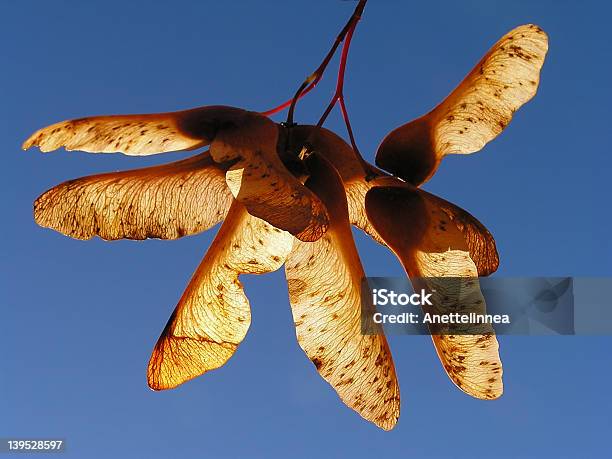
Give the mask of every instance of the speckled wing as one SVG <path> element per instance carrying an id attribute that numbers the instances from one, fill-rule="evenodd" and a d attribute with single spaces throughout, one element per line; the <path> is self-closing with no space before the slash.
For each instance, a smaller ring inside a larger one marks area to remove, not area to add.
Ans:
<path id="1" fill-rule="evenodd" d="M 88 239 L 97 236 L 107 240 L 156 238 L 173 239 L 203 231 L 213 226 L 223 219 L 233 199 L 225 183 L 225 171 L 215 164 L 206 152 L 190 158 L 164 165 L 128 171 L 95 175 L 65 182 L 43 193 L 34 203 L 34 218 L 39 225 L 53 229 L 65 235 L 78 239 Z"/>
<path id="2" fill-rule="evenodd" d="M 239 278 L 240 274 L 260 274 L 277 270 L 283 263 L 292 246 L 293 236 L 270 225 L 264 221 L 249 215 L 241 204 L 234 202 L 216 237 L 195 273 L 155 346 L 148 367 L 148 383 L 151 388 L 157 390 L 173 388 L 206 372 L 220 367 L 231 357 L 246 334 L 250 324 L 250 307 Z"/>
<path id="3" fill-rule="evenodd" d="M 369 191 L 366 197 L 366 208 L 369 219 L 380 235 L 399 258 L 416 289 L 423 288 L 432 293 L 433 307 L 424 308 L 425 312 L 435 313 L 474 312 L 478 314 L 486 312 L 486 305 L 479 286 L 477 267 L 472 259 L 463 234 L 449 218 L 446 212 L 418 191 L 407 186 L 390 186 L 384 182 Z M 499 397 L 503 391 L 501 362 L 499 357 L 498 344 L 490 324 L 470 325 L 460 329 L 431 329 L 434 345 L 445 370 L 453 382 L 462 390 L 472 396 L 483 399 L 493 399 Z M 452 282 L 445 278 L 457 279 L 458 283 Z"/>
<path id="4" fill-rule="evenodd" d="M 119 152 L 129 155 L 149 155 L 159 153 L 199 148 L 208 145 L 219 129 L 244 117 L 245 110 L 224 106 L 208 106 L 188 110 L 154 114 L 117 115 L 88 117 L 60 122 L 41 129 L 30 136 L 22 146 L 24 150 L 37 145 L 43 153 L 63 147 L 67 150 L 77 150 L 96 153 L 112 153 Z"/>
<path id="5" fill-rule="evenodd" d="M 440 216 L 446 215 L 448 221 L 453 223 L 458 231 L 462 234 L 469 252 L 470 257 L 476 266 L 478 274 L 480 277 L 488 276 L 496 271 L 499 266 L 499 257 L 494 237 L 486 227 L 477 219 L 467 211 L 437 196 L 419 189 L 421 196 L 428 202 L 431 207 L 438 207 L 441 212 Z"/>
<path id="6" fill-rule="evenodd" d="M 319 373 L 336 391 L 343 402 L 366 419 L 386 430 L 393 428 L 399 416 L 400 405 L 398 384 L 391 354 L 384 335 L 364 335 L 361 331 L 361 284 L 364 274 L 351 234 L 346 202 L 340 178 L 327 162 L 315 155 L 309 158 L 307 165 L 312 174 L 306 184 L 322 198 L 330 212 L 330 225 L 328 231 L 318 241 L 310 243 L 296 240 L 285 267 L 289 290 L 290 301 L 299 344 L 313 363 Z"/>
<path id="7" fill-rule="evenodd" d="M 284 165 L 277 152 L 277 145 L 279 133 L 277 125 L 264 116 L 252 113 L 238 127 L 221 130 L 210 146 L 210 151 L 214 160 L 220 163 L 232 163 L 226 174 L 226 182 L 233 196 L 246 207 L 249 213 L 268 222 L 276 227 L 289 232 L 302 241 L 315 241 L 326 231 L 328 223 L 328 213 L 320 199 L 300 182 Z"/>
<path id="8" fill-rule="evenodd" d="M 369 190 L 377 181 L 367 180 L 368 173 L 364 169 L 363 165 L 358 161 L 351 147 L 341 138 L 331 131 L 326 129 L 313 126 L 299 126 L 292 129 L 291 138 L 294 143 L 293 149 L 305 149 L 320 152 L 331 163 L 341 176 L 346 193 L 350 222 L 365 232 L 382 245 L 387 245 L 367 218 L 365 207 L 365 196 Z M 470 255 L 477 266 L 479 276 L 486 276 L 497 270 L 499 262 L 495 241 L 488 229 L 468 212 L 445 200 L 419 189 L 418 193 L 422 194 L 423 198 L 440 207 L 463 234 L 470 251 Z M 390 177 L 383 172 L 372 167 L 370 171 L 379 176 L 378 183 L 382 180 L 391 185 L 404 186 L 410 186 L 396 178 Z"/>
<path id="9" fill-rule="evenodd" d="M 379 147 L 376 158 L 376 164 L 416 186 L 429 179 L 436 171 L 442 158 L 448 154 L 466 154 L 479 151 L 490 141 L 497 137 L 510 122 L 515 112 L 535 95 L 539 84 L 540 73 L 548 47 L 547 35 L 537 25 L 530 24 L 520 26 L 509 32 L 496 43 L 461 83 L 446 99 L 428 114 L 396 129 L 387 135 Z"/>

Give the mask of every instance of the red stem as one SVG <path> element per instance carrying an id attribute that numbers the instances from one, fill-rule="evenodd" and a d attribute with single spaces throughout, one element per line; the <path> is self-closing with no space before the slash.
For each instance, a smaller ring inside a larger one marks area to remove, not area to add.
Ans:
<path id="1" fill-rule="evenodd" d="M 348 54 L 353 33 L 357 23 L 355 23 L 349 30 L 343 45 L 339 67 L 335 92 L 331 100 L 324 113 L 317 124 L 318 127 L 322 126 L 327 117 L 337 102 L 345 97 L 343 95 L 344 79 Z"/>
<path id="2" fill-rule="evenodd" d="M 341 56 L 338 73 L 336 89 L 332 98 L 326 109 L 317 124 L 318 128 L 322 126 L 331 111 L 337 102 L 339 103 L 342 115 L 345 123 L 352 147 L 356 157 L 362 165 L 368 175 L 371 169 L 368 163 L 362 157 L 357 146 L 352 128 L 350 122 L 345 102 L 344 91 L 344 81 L 349 50 L 352 38 L 359 19 L 358 18 L 348 31 L 344 41 Z"/>
<path id="3" fill-rule="evenodd" d="M 265 116 L 270 116 L 283 110 L 287 107 L 291 105 L 294 99 L 295 98 L 291 98 L 276 107 L 260 113 Z M 300 99 L 310 92 L 316 85 L 320 80 L 323 74 L 321 74 L 311 82 L 309 86 L 300 93 L 298 100 Z"/>
<path id="4" fill-rule="evenodd" d="M 299 99 L 300 99 L 313 89 L 321 79 L 329 63 L 336 51 L 340 43 L 344 41 L 347 36 L 350 42 L 349 32 L 352 37 L 354 29 L 361 16 L 367 0 L 360 0 L 349 20 L 338 35 L 335 40 L 331 48 L 319 66 L 300 86 L 292 99 L 286 101 L 278 106 L 260 113 L 264 115 L 269 116 L 280 111 L 289 106 L 289 110 L 287 118 L 287 124 L 292 126 L 295 107 Z"/>

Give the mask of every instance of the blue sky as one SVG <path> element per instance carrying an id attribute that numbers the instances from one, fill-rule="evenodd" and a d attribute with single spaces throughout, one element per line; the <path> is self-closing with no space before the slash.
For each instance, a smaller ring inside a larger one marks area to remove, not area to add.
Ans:
<path id="1" fill-rule="evenodd" d="M 146 386 L 145 369 L 152 347 L 215 232 L 175 241 L 75 241 L 34 225 L 31 202 L 42 192 L 61 181 L 98 172 L 125 169 L 175 160 L 185 154 L 170 154 L 147 158 L 60 152 L 45 155 L 20 149 L 21 142 L 35 129 L 59 120 L 96 114 L 155 112 L 222 103 L 261 111 L 285 100 L 318 63 L 353 8 L 353 1 L 283 1 L 99 2 L 3 2 L 0 6 L 2 179 L 2 259 L 0 277 L 2 315 L 0 389 L 0 437 L 62 437 L 68 441 L 68 457 L 91 458 L 126 457 L 370 457 L 373 453 L 385 457 L 591 457 L 609 454 L 612 396 L 606 387 L 611 376 L 610 337 L 500 337 L 506 394 L 494 403 L 472 399 L 456 389 L 445 376 L 428 337 L 395 336 L 390 339 L 402 391 L 402 414 L 395 431 L 382 432 L 342 405 L 296 344 L 282 270 L 269 275 L 244 279 L 253 310 L 253 324 L 242 346 L 226 366 L 169 392 L 154 393 Z M 363 155 L 372 161 L 376 147 L 387 131 L 429 110 L 456 85 L 494 41 L 516 25 L 534 21 L 550 34 L 550 48 L 537 98 L 521 109 L 505 133 L 477 155 L 447 158 L 427 189 L 471 211 L 495 234 L 501 257 L 500 276 L 611 276 L 609 175 L 612 165 L 609 143 L 610 7 L 607 2 L 529 1 L 408 2 L 372 0 L 353 39 L 345 89 L 349 111 Z M 399 276 L 403 270 L 390 253 L 358 233 L 357 242 L 368 275 Z M 333 90 L 336 75 L 332 68 L 324 81 L 297 109 L 297 122 L 316 122 Z M 326 125 L 343 133 L 340 118 L 334 113 Z"/>

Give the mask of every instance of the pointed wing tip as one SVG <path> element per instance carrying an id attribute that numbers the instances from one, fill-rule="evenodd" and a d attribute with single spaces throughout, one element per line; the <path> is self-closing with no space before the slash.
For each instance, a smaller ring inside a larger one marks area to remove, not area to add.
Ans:
<path id="1" fill-rule="evenodd" d="M 185 381 L 169 384 L 158 381 L 156 377 L 151 376 L 147 375 L 147 385 L 152 391 L 157 392 L 169 390 L 174 389 L 183 384 Z"/>
<path id="2" fill-rule="evenodd" d="M 500 387 L 490 387 L 484 390 L 468 390 L 466 387 L 460 388 L 461 390 L 468 395 L 474 398 L 482 400 L 494 400 L 498 399 L 502 396 L 504 391 L 503 389 L 503 385 L 500 381 Z"/>
<path id="3" fill-rule="evenodd" d="M 495 400 L 500 398 L 504 394 L 503 373 L 503 368 L 500 361 L 498 359 L 500 371 L 501 372 L 493 374 L 489 374 L 487 381 L 479 383 L 466 384 L 465 381 L 457 380 L 453 377 L 449 378 L 455 386 L 467 395 L 480 400 Z"/>
<path id="4" fill-rule="evenodd" d="M 173 389 L 192 379 L 204 373 L 194 374 L 185 374 L 179 369 L 174 369 L 178 371 L 172 372 L 168 366 L 168 360 L 164 358 L 164 352 L 159 350 L 157 344 L 153 351 L 147 366 L 147 383 L 150 389 L 156 392 Z M 165 373 L 166 377 L 161 376 Z M 172 377 L 172 373 L 174 373 L 174 377 Z"/>
<path id="5" fill-rule="evenodd" d="M 454 380 L 455 379 L 450 378 L 453 384 L 465 394 L 476 399 L 483 400 L 495 400 L 500 398 L 503 394 L 503 383 L 499 380 L 499 385 L 495 386 L 485 386 L 469 387 L 465 385 L 461 384 Z"/>
<path id="6" fill-rule="evenodd" d="M 27 150 L 33 146 L 37 146 L 39 145 L 34 142 L 36 142 L 36 138 L 39 131 L 37 131 L 29 137 L 23 142 L 21 146 L 22 150 Z"/>
<path id="7" fill-rule="evenodd" d="M 58 149 L 61 145 L 54 144 L 49 142 L 49 132 L 50 128 L 54 128 L 59 125 L 60 125 L 66 122 L 61 122 L 39 129 L 29 136 L 23 143 L 21 147 L 23 150 L 27 150 L 32 147 L 39 147 L 39 150 L 44 153 Z"/>
<path id="8" fill-rule="evenodd" d="M 543 42 L 548 43 L 548 34 L 538 24 L 532 23 L 527 23 L 518 26 L 508 32 L 505 36 L 512 35 L 517 33 L 522 32 L 533 34 L 535 31 L 535 35 L 540 36 Z"/>
<path id="9" fill-rule="evenodd" d="M 155 392 L 163 391 L 164 390 L 169 389 L 169 387 L 163 387 L 162 385 L 158 384 L 154 381 L 148 378 L 147 379 L 147 384 L 150 390 L 154 391 Z"/>
<path id="10" fill-rule="evenodd" d="M 152 363 L 154 359 L 154 355 L 150 359 L 149 365 L 147 369 L 147 385 L 152 391 L 157 392 L 174 389 L 186 382 L 194 378 L 184 379 L 186 380 L 167 381 L 163 380 L 160 374 L 160 368 L 156 369 L 152 367 Z"/>
<path id="11" fill-rule="evenodd" d="M 396 426 L 399 419 L 400 412 L 399 409 L 399 403 L 398 405 L 389 418 L 381 419 L 367 419 L 374 424 L 379 428 L 387 432 L 393 430 Z"/>

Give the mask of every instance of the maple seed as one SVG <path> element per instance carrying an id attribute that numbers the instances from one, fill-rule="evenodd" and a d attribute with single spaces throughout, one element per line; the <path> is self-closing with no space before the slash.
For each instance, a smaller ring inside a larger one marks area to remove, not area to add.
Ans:
<path id="1" fill-rule="evenodd" d="M 502 132 L 520 107 L 535 95 L 548 45 L 546 34 L 534 24 L 519 26 L 500 39 L 447 98 L 427 114 L 389 132 L 375 154 L 378 168 L 362 159 L 345 105 L 344 81 L 350 44 L 368 0 L 361 0 L 320 64 L 301 84 L 291 99 L 262 113 L 232 107 L 210 106 L 168 113 L 86 117 L 65 121 L 38 130 L 23 143 L 24 150 L 37 145 L 42 152 L 60 149 L 139 156 L 209 147 L 193 157 L 160 166 L 89 176 L 65 182 L 43 193 L 33 204 L 36 223 L 77 239 L 174 239 L 202 232 L 223 221 L 217 234 L 156 343 L 147 370 L 148 385 L 155 390 L 172 388 L 227 363 L 246 335 L 250 322 L 250 306 L 240 281 L 241 274 L 265 274 L 284 266 L 298 342 L 320 375 L 335 389 L 342 402 L 385 431 L 394 428 L 400 413 L 400 398 L 394 363 L 384 334 L 363 335 L 360 322 L 361 282 L 365 274 L 350 230 L 353 224 L 395 253 L 417 290 L 432 292 L 421 304 L 426 313 L 432 308 L 463 307 L 485 314 L 486 306 L 477 278 L 494 273 L 500 264 L 494 238 L 481 222 L 466 211 L 418 187 L 435 173 L 444 155 L 476 153 Z M 470 329 L 468 335 L 431 334 L 439 357 L 452 383 L 475 398 L 494 399 L 503 394 L 502 369 L 497 340 L 489 323 Z M 294 120 L 297 102 L 317 85 L 342 44 L 335 92 L 316 125 L 298 125 Z M 334 105 L 339 105 L 351 144 L 323 126 Z M 442 277 L 462 278 L 461 297 L 443 291 Z M 268 116 L 288 108 L 286 122 L 274 123 Z"/>

